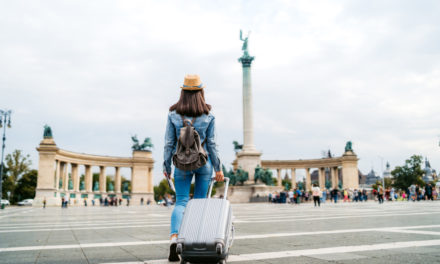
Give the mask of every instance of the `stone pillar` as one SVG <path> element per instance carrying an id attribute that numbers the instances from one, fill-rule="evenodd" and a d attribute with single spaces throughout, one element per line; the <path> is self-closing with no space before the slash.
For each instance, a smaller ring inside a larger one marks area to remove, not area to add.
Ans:
<path id="1" fill-rule="evenodd" d="M 145 203 L 149 199 L 153 202 L 154 194 L 151 187 L 152 179 L 151 169 L 153 168 L 154 161 L 152 158 L 152 153 L 149 151 L 133 151 L 133 162 L 131 184 L 132 189 L 131 193 L 132 205 L 140 205 L 140 201 L 143 197 Z"/>
<path id="2" fill-rule="evenodd" d="M 71 174 L 73 182 L 73 191 L 75 192 L 79 192 L 80 179 L 78 173 L 78 164 L 71 164 Z"/>
<path id="3" fill-rule="evenodd" d="M 57 185 L 53 182 L 56 181 L 56 166 L 55 159 L 58 149 L 53 139 L 51 138 L 44 138 L 37 149 L 39 153 L 38 175 L 37 180 L 36 194 L 34 200 L 34 206 L 41 206 L 46 198 L 47 205 L 56 205 L 60 204 L 59 199 L 55 196 L 57 196 Z"/>
<path id="4" fill-rule="evenodd" d="M 320 189 L 325 188 L 325 172 L 324 168 L 318 168 L 318 175 L 319 187 L 322 188 Z"/>
<path id="5" fill-rule="evenodd" d="M 249 178 L 245 185 L 250 185 L 254 184 L 254 179 L 255 169 L 257 166 L 261 166 L 261 153 L 257 151 L 254 144 L 253 129 L 253 110 L 252 97 L 251 74 L 251 64 L 254 58 L 248 55 L 246 50 L 245 54 L 238 61 L 242 63 L 243 81 L 242 79 L 243 87 L 243 146 L 242 150 L 237 155 L 237 163 L 238 167 L 248 172 Z"/>
<path id="6" fill-rule="evenodd" d="M 277 169 L 277 186 L 280 187 L 282 186 L 281 170 L 282 169 Z"/>
<path id="7" fill-rule="evenodd" d="M 120 194 L 121 192 L 121 182 L 120 167 L 115 167 L 115 192 L 116 194 Z"/>
<path id="8" fill-rule="evenodd" d="M 69 178 L 68 169 L 69 163 L 64 163 L 62 175 L 63 175 L 63 189 L 66 193 L 69 189 Z"/>
<path id="9" fill-rule="evenodd" d="M 359 180 L 357 162 L 358 161 L 357 157 L 355 153 L 351 151 L 348 151 L 343 154 L 342 159 L 342 178 L 343 188 L 346 189 L 344 188 L 358 189 L 359 187 Z"/>
<path id="10" fill-rule="evenodd" d="M 55 180 L 54 188 L 58 191 L 59 190 L 59 186 L 60 172 L 60 165 L 61 163 L 58 159 L 56 162 Z"/>
<path id="11" fill-rule="evenodd" d="M 67 166 L 65 162 L 60 161 L 60 170 L 59 174 L 60 172 L 61 182 L 61 186 L 60 191 L 63 191 L 64 192 L 66 187 L 64 186 L 66 186 L 65 177 L 66 166 Z"/>
<path id="12" fill-rule="evenodd" d="M 334 188 L 338 188 L 338 167 L 333 167 L 332 170 L 331 175 L 332 173 L 332 180 L 331 178 L 332 185 L 333 190 Z"/>
<path id="13" fill-rule="evenodd" d="M 93 190 L 93 177 L 91 167 L 91 165 L 85 165 L 85 191 L 89 194 L 91 194 Z M 91 198 L 93 197 L 88 197 Z"/>
<path id="14" fill-rule="evenodd" d="M 100 166 L 99 183 L 99 189 L 100 193 L 106 193 L 106 181 L 105 168 L 104 166 Z"/>
<path id="15" fill-rule="evenodd" d="M 311 181 L 310 168 L 306 168 L 305 171 L 306 169 L 306 181 L 305 186 L 306 184 L 305 189 L 306 191 L 310 191 L 311 189 Z"/>
<path id="16" fill-rule="evenodd" d="M 291 185 L 292 187 L 290 188 L 295 189 L 296 187 L 296 173 L 295 168 L 291 168 Z"/>
<path id="17" fill-rule="evenodd" d="M 153 169 L 151 166 L 148 170 L 149 178 L 148 177 L 149 183 L 147 189 L 149 193 L 154 193 L 154 189 L 153 174 Z"/>

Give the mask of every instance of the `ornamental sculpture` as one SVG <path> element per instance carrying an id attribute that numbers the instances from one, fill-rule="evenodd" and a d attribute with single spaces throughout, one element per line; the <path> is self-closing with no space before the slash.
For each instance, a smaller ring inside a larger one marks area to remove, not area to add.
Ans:
<path id="1" fill-rule="evenodd" d="M 52 133 L 51 127 L 47 125 L 45 125 L 44 128 L 44 133 L 43 137 L 46 139 L 47 138 L 53 138 Z"/>
<path id="2" fill-rule="evenodd" d="M 137 135 L 133 136 L 131 138 L 133 142 L 132 149 L 134 151 L 149 151 L 151 152 L 152 147 L 153 149 L 153 145 L 151 139 L 151 138 L 148 137 L 143 140 L 145 141 L 141 144 L 139 144 L 139 140 L 137 139 Z"/>

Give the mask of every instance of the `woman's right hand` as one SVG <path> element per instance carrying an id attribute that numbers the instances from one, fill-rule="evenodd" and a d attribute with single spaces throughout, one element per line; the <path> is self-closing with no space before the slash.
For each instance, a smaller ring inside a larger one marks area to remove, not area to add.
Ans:
<path id="1" fill-rule="evenodd" d="M 170 179 L 170 177 L 171 175 L 166 172 L 163 172 L 163 173 L 165 177 L 165 178 Z"/>
<path id="2" fill-rule="evenodd" d="M 215 176 L 215 180 L 218 182 L 223 182 L 224 180 L 224 176 L 223 171 L 219 171 L 214 173 L 216 174 Z"/>

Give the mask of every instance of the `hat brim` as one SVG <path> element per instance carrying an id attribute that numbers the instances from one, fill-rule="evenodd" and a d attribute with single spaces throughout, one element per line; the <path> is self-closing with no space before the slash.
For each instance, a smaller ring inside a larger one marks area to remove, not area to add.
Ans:
<path id="1" fill-rule="evenodd" d="M 197 90 L 203 90 L 201 89 L 205 88 L 205 86 L 199 87 L 195 86 L 189 87 L 185 87 L 181 86 L 181 89 L 186 90 L 194 91 Z"/>

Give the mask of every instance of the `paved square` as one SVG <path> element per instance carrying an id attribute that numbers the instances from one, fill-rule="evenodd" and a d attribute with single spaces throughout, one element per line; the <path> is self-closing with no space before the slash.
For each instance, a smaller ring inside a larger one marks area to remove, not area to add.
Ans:
<path id="1" fill-rule="evenodd" d="M 362 203 L 353 203 L 323 204 L 321 208 L 316 208 L 311 204 L 292 205 L 258 204 L 245 204 L 233 205 L 235 219 L 236 235 L 228 262 L 235 263 L 401 263 L 440 263 L 440 202 L 391 202 L 380 205 L 374 202 Z M 0 212 L 0 263 L 167 263 L 169 220 L 172 209 L 159 206 L 103 207 L 96 206 L 63 209 L 59 208 L 8 208 Z"/>

